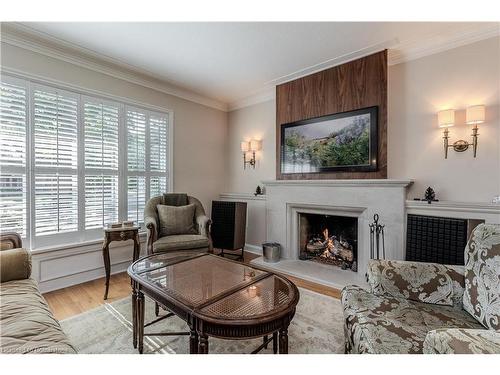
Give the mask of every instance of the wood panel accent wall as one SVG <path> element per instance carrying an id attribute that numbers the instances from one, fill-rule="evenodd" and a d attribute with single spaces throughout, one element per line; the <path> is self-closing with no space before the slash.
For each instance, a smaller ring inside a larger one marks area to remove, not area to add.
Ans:
<path id="1" fill-rule="evenodd" d="M 276 86 L 276 138 L 277 166 L 276 179 L 382 179 L 387 178 L 387 49 L 357 60 L 350 62 Z M 378 105 L 378 170 L 374 172 L 343 172 L 319 173 L 280 174 L 280 143 L 281 125 L 317 117 L 364 108 Z"/>

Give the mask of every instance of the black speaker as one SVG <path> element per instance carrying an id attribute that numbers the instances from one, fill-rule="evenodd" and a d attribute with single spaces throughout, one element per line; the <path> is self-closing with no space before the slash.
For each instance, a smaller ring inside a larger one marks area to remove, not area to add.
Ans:
<path id="1" fill-rule="evenodd" d="M 243 258 L 243 249 L 245 245 L 247 202 L 213 201 L 212 204 L 212 218 L 211 233 L 214 249 L 221 249 L 221 254 L 224 255 L 224 250 L 237 250 L 241 249 L 241 254 L 239 254 L 239 258 Z"/>
<path id="2" fill-rule="evenodd" d="M 406 254 L 406 260 L 410 261 L 429 262 L 453 265 L 464 265 L 464 252 L 467 241 L 473 229 L 484 220 L 464 219 L 438 217 L 408 214 L 407 219 Z"/>

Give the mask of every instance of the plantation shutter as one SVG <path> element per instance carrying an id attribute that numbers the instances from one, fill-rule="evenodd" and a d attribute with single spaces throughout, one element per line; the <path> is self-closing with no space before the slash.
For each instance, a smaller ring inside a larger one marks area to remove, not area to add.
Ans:
<path id="1" fill-rule="evenodd" d="M 35 183 L 35 235 L 39 236 L 74 231 L 78 230 L 78 190 L 77 167 L 77 146 L 78 96 L 71 93 L 37 86 L 33 92 L 34 157 Z"/>
<path id="2" fill-rule="evenodd" d="M 24 238 L 27 234 L 27 201 L 26 166 L 27 148 L 26 144 L 27 126 L 27 88 L 21 83 L 10 83 L 4 81 L 0 82 L 0 163 L 1 167 L 0 174 L 0 232 L 17 232 Z"/>
<path id="3" fill-rule="evenodd" d="M 118 221 L 118 167 L 119 151 L 118 147 L 119 137 L 119 106 L 115 104 L 108 104 L 85 99 L 84 104 L 84 128 L 85 190 L 85 229 L 101 228 L 107 224 Z"/>

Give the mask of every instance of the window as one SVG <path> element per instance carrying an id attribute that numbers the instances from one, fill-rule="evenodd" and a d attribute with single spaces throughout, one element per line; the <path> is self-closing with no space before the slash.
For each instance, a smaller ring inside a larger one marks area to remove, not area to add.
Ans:
<path id="1" fill-rule="evenodd" d="M 96 229 L 101 228 L 107 223 L 118 221 L 118 209 L 119 197 L 118 182 L 119 160 L 119 105 L 90 99 L 84 99 L 84 137 L 85 213 L 85 229 Z"/>
<path id="2" fill-rule="evenodd" d="M 23 238 L 27 238 L 27 187 L 26 183 L 27 163 L 27 97 L 28 92 L 25 84 L 21 81 L 3 79 L 0 85 L 0 230 L 6 232 L 12 231 L 20 234 Z"/>
<path id="3" fill-rule="evenodd" d="M 129 220 L 133 220 L 142 224 L 144 207 L 148 198 L 162 194 L 167 188 L 167 151 L 168 117 L 160 114 L 128 107 L 126 111 L 127 135 L 127 175 L 128 209 L 127 215 Z"/>
<path id="4" fill-rule="evenodd" d="M 169 184 L 169 114 L 131 106 L 126 103 L 86 95 L 70 90 L 65 90 L 3 75 L 0 86 L 0 232 L 13 231 L 21 234 L 25 245 L 33 247 L 78 242 L 83 240 L 101 238 L 102 226 L 120 220 L 134 220 L 142 225 L 144 206 L 148 198 L 167 191 Z"/>
<path id="5" fill-rule="evenodd" d="M 35 219 L 35 235 L 40 236 L 59 233 L 70 232 L 78 230 L 78 192 L 77 159 L 78 98 L 75 94 L 47 88 L 40 88 L 36 87 L 33 91 L 32 101 L 33 105 L 34 145 Z"/>

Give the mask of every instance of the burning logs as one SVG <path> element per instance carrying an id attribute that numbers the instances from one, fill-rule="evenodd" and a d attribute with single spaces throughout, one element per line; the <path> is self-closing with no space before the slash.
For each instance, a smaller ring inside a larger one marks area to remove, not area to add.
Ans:
<path id="1" fill-rule="evenodd" d="M 341 238 L 337 238 L 336 236 L 329 236 L 328 229 L 323 230 L 323 236 L 315 236 L 308 241 L 306 245 L 306 251 L 310 253 L 325 259 L 338 260 L 351 264 L 354 260 L 354 252 L 352 246 L 348 242 Z"/>

